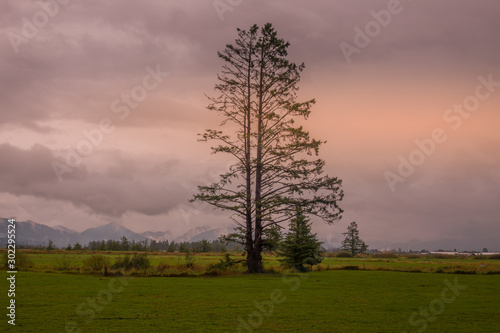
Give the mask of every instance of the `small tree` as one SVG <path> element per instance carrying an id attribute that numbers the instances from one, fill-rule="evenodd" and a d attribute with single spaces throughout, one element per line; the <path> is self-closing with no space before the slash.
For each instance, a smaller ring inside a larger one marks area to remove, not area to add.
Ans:
<path id="1" fill-rule="evenodd" d="M 348 227 L 347 233 L 342 234 L 346 236 L 342 243 L 342 250 L 349 251 L 354 256 L 359 253 L 365 253 L 368 247 L 359 237 L 359 231 L 357 225 L 357 223 L 353 221 Z"/>
<path id="2" fill-rule="evenodd" d="M 185 242 L 181 243 L 180 242 L 179 248 L 179 252 L 186 253 L 188 252 L 188 248 Z"/>
<path id="3" fill-rule="evenodd" d="M 173 241 L 168 245 L 167 252 L 171 253 L 176 251 L 176 243 Z"/>
<path id="4" fill-rule="evenodd" d="M 77 243 L 74 244 L 73 249 L 76 250 L 81 250 L 83 249 L 81 244 L 77 242 Z"/>
<path id="5" fill-rule="evenodd" d="M 50 251 L 55 249 L 55 246 L 52 240 L 49 239 L 49 241 L 48 245 L 47 250 Z"/>
<path id="6" fill-rule="evenodd" d="M 286 234 L 285 239 L 281 242 L 279 254 L 285 258 L 279 260 L 286 267 L 294 268 L 299 271 L 304 272 L 308 270 L 305 265 L 309 265 L 312 266 L 320 263 L 323 259 L 321 255 L 320 247 L 322 243 L 316 239 L 316 234 L 311 234 L 311 224 L 308 219 L 304 216 L 300 207 L 299 207 L 295 218 L 290 221 L 290 231 Z"/>
<path id="7" fill-rule="evenodd" d="M 200 252 L 205 252 L 203 253 L 209 252 L 213 249 L 211 249 L 211 244 L 205 239 L 204 238 L 201 242 L 200 247 Z"/>
<path id="8" fill-rule="evenodd" d="M 124 251 L 128 251 L 130 248 L 130 244 L 128 240 L 125 236 L 122 236 L 121 241 L 121 250 Z"/>
<path id="9" fill-rule="evenodd" d="M 188 249 L 186 249 L 185 254 L 185 263 L 187 268 L 191 268 L 193 267 L 196 260 L 194 253 Z"/>

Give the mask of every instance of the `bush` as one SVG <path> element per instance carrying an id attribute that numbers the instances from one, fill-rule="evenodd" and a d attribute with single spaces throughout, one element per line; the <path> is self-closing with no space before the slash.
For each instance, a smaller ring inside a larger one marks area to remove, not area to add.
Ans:
<path id="1" fill-rule="evenodd" d="M 490 256 L 489 255 L 489 259 L 500 260 L 500 254 L 495 254 Z"/>
<path id="2" fill-rule="evenodd" d="M 342 269 L 345 270 L 359 270 L 359 267 L 357 266 L 343 266 Z"/>
<path id="3" fill-rule="evenodd" d="M 458 257 L 454 255 L 436 254 L 431 254 L 427 256 L 429 257 L 427 258 L 432 259 L 455 259 Z"/>
<path id="4" fill-rule="evenodd" d="M 133 269 L 140 270 L 145 270 L 150 267 L 150 262 L 148 258 L 146 253 L 142 253 L 140 254 L 134 254 L 131 258 L 129 254 L 123 257 L 117 258 L 115 262 L 111 267 L 113 269 L 123 269 L 126 271 Z"/>
<path id="5" fill-rule="evenodd" d="M 33 268 L 34 264 L 34 263 L 31 257 L 30 257 L 26 254 L 18 250 L 15 254 L 15 268 L 18 270 L 27 270 Z M 8 266 L 8 251 L 5 251 L 2 256 L 2 264 L 1 262 L 2 267 L 8 270 L 11 270 Z"/>
<path id="6" fill-rule="evenodd" d="M 148 258 L 146 253 L 142 253 L 140 254 L 134 254 L 130 261 L 131 267 L 136 269 L 138 270 L 142 269 L 145 270 L 151 266 L 150 263 L 149 258 Z"/>
<path id="7" fill-rule="evenodd" d="M 157 267 L 157 271 L 162 272 L 163 272 L 168 269 L 171 269 L 172 267 L 172 266 L 166 263 L 160 262 L 162 263 L 159 263 Z"/>
<path id="8" fill-rule="evenodd" d="M 409 254 L 411 255 L 407 255 L 406 258 L 409 259 L 420 259 L 424 257 L 423 255 L 413 254 Z"/>
<path id="9" fill-rule="evenodd" d="M 131 268 L 130 261 L 130 255 L 126 255 L 125 257 L 118 257 L 115 261 L 115 263 L 110 267 L 113 269 L 121 269 L 128 270 Z"/>
<path id="10" fill-rule="evenodd" d="M 225 255 L 224 259 L 219 259 L 219 262 L 215 264 L 210 265 L 207 270 L 208 274 L 216 271 L 219 272 L 223 272 L 227 271 L 232 268 L 238 264 L 242 262 L 242 260 L 235 260 L 231 258 L 229 253 L 226 252 Z"/>
<path id="11" fill-rule="evenodd" d="M 98 271 L 103 270 L 106 266 L 106 268 L 110 266 L 110 262 L 109 258 L 105 257 L 104 255 L 98 254 L 97 255 L 93 255 L 83 260 L 83 264 L 84 268 L 89 268 L 94 271 Z"/>
<path id="12" fill-rule="evenodd" d="M 194 255 L 191 251 L 187 250 L 185 252 L 185 263 L 187 268 L 191 268 L 193 267 L 196 260 L 195 256 Z"/>
<path id="13" fill-rule="evenodd" d="M 371 255 L 372 258 L 398 258 L 398 255 L 394 254 L 396 253 L 388 252 L 382 252 L 380 253 L 376 253 Z"/>
<path id="14" fill-rule="evenodd" d="M 347 251 L 341 251 L 336 254 L 336 257 L 341 258 L 350 258 L 352 257 L 352 253 Z"/>
<path id="15" fill-rule="evenodd" d="M 57 264 L 57 269 L 61 271 L 64 270 L 69 270 L 70 268 L 71 262 L 70 258 L 66 255 L 61 256 L 63 257 L 58 258 L 56 262 Z"/>

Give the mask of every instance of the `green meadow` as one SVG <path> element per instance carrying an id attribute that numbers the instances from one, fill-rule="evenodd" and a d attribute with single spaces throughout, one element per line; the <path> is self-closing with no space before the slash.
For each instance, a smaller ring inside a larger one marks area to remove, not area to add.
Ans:
<path id="1" fill-rule="evenodd" d="M 6 315 L 0 325 L 2 332 L 497 332 L 500 312 L 500 273 L 500 260 L 464 258 L 439 259 L 427 258 L 327 258 L 313 273 L 295 274 L 280 268 L 276 257 L 266 256 L 265 263 L 274 273 L 255 275 L 247 275 L 236 269 L 229 275 L 207 276 L 201 273 L 209 264 L 216 263 L 222 256 L 214 254 L 196 255 L 195 268 L 183 268 L 185 256 L 173 254 L 150 255 L 150 276 L 141 276 L 140 272 L 119 277 L 104 276 L 102 272 L 91 272 L 78 268 L 91 253 L 37 253 L 32 251 L 27 254 L 33 259 L 34 265 L 30 270 L 17 273 L 16 285 L 16 327 L 8 325 Z M 152 274 L 161 264 L 189 273 L 186 277 L 165 277 Z M 57 269 L 57 263 L 63 256 L 70 259 L 73 269 L 62 271 Z M 5 277 L 1 285 L 3 309 L 6 313 L 8 284 Z M 124 254 L 105 254 L 112 261 Z"/>
<path id="2" fill-rule="evenodd" d="M 440 273 L 475 274 L 500 274 L 500 260 L 495 260 L 480 256 L 463 257 L 441 256 L 404 256 L 388 255 L 386 258 L 383 254 L 379 255 L 350 258 L 342 258 L 326 256 L 321 264 L 313 268 L 317 270 L 365 270 Z M 70 272 L 85 273 L 84 260 L 95 255 L 101 255 L 108 258 L 112 265 L 118 258 L 122 258 L 126 255 L 132 255 L 134 252 L 103 252 L 95 253 L 84 251 L 79 252 L 67 251 L 58 251 L 50 252 L 44 251 L 30 250 L 24 251 L 34 264 L 32 271 L 55 273 L 62 271 Z M 158 275 L 158 266 L 162 265 L 168 268 L 167 272 L 183 272 L 189 275 L 199 275 L 204 273 L 209 265 L 218 263 L 223 257 L 220 253 L 200 253 L 193 256 L 194 260 L 193 269 L 186 269 L 185 264 L 185 255 L 181 253 L 168 254 L 159 252 L 147 254 L 151 265 L 146 275 Z M 282 272 L 277 256 L 272 255 L 264 255 L 264 263 L 267 268 L 275 272 Z M 231 255 L 233 259 L 243 259 L 240 253 L 235 253 Z M 69 266 L 66 270 L 60 267 L 62 262 L 66 262 Z M 240 267 L 234 270 L 241 273 L 244 269 Z M 137 276 L 143 272 L 137 272 Z"/>

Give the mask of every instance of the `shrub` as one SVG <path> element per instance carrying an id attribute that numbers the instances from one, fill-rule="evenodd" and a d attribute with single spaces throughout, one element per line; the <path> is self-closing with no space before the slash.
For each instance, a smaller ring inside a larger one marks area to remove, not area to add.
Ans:
<path id="1" fill-rule="evenodd" d="M 111 267 L 113 269 L 123 269 L 126 271 L 133 269 L 140 270 L 145 270 L 150 267 L 150 262 L 148 258 L 146 253 L 142 253 L 140 254 L 134 254 L 131 258 L 129 254 L 123 257 L 117 258 L 115 262 Z"/>
<path id="2" fill-rule="evenodd" d="M 83 264 L 84 268 L 89 268 L 94 271 L 98 271 L 102 270 L 106 267 L 110 266 L 110 262 L 109 258 L 105 257 L 104 255 L 98 254 L 97 255 L 93 255 L 83 260 Z"/>
<path id="3" fill-rule="evenodd" d="M 130 261 L 130 255 L 126 255 L 122 258 L 123 257 L 118 257 L 115 261 L 115 263 L 110 267 L 113 269 L 121 269 L 128 270 L 131 268 Z"/>
<path id="4" fill-rule="evenodd" d="M 396 253 L 388 252 L 382 252 L 380 253 L 376 253 L 371 255 L 372 258 L 398 258 L 398 255 L 394 254 Z"/>
<path id="5" fill-rule="evenodd" d="M 456 270 L 451 273 L 456 274 L 476 274 L 476 272 L 474 271 L 457 270 Z"/>
<path id="6" fill-rule="evenodd" d="M 168 269 L 172 268 L 172 266 L 166 263 L 161 262 L 161 263 L 158 264 L 157 269 L 159 272 L 163 272 Z"/>
<path id="7" fill-rule="evenodd" d="M 207 271 L 208 273 L 212 273 L 216 271 L 221 272 L 227 271 L 236 265 L 242 262 L 242 260 L 235 260 L 231 258 L 229 253 L 225 252 L 225 258 L 219 260 L 219 263 L 213 264 L 208 267 Z"/>
<path id="8" fill-rule="evenodd" d="M 64 270 L 69 270 L 70 268 L 71 262 L 70 258 L 66 255 L 63 255 L 63 256 L 57 259 L 56 263 L 57 269 L 61 271 Z"/>
<path id="9" fill-rule="evenodd" d="M 15 268 L 18 270 L 27 270 L 33 268 L 34 264 L 34 263 L 31 257 L 30 257 L 26 254 L 20 251 L 16 251 L 15 256 Z M 9 270 L 8 263 L 9 258 L 8 257 L 8 251 L 4 251 L 2 257 L 2 262 L 1 264 L 4 268 Z"/>
<path id="10" fill-rule="evenodd" d="M 150 263 L 149 258 L 148 258 L 146 253 L 142 253 L 140 254 L 134 254 L 130 261 L 131 267 L 137 269 L 137 270 L 141 269 L 145 270 L 151 266 Z"/>
<path id="11" fill-rule="evenodd" d="M 427 258 L 432 259 L 453 259 L 458 258 L 454 255 L 437 254 L 431 254 L 427 256 L 429 257 Z"/>
<path id="12" fill-rule="evenodd" d="M 411 255 L 407 255 L 406 258 L 409 259 L 420 259 L 424 257 L 423 255 L 413 254 L 409 254 Z"/>
<path id="13" fill-rule="evenodd" d="M 359 270 L 359 267 L 357 266 L 343 266 L 342 269 L 345 270 Z"/>
<path id="14" fill-rule="evenodd" d="M 341 258 L 350 258 L 352 257 L 352 253 L 347 251 L 341 251 L 336 254 L 336 257 Z"/>
<path id="15" fill-rule="evenodd" d="M 489 259 L 500 260 L 500 254 L 495 254 L 490 256 L 489 255 Z"/>
<path id="16" fill-rule="evenodd" d="M 193 267 L 196 260 L 196 259 L 194 255 L 190 250 L 186 250 L 185 253 L 185 263 L 187 268 L 191 268 Z"/>

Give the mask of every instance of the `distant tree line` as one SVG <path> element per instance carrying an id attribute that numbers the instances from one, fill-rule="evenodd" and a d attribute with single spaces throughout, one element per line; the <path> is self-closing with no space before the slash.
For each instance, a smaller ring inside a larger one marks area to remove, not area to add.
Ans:
<path id="1" fill-rule="evenodd" d="M 79 250 L 102 251 L 133 251 L 140 252 L 144 251 L 187 252 L 205 253 L 210 252 L 223 252 L 228 251 L 232 252 L 243 251 L 243 247 L 236 243 L 217 240 L 209 241 L 205 239 L 200 241 L 184 242 L 169 241 L 167 240 L 159 241 L 146 239 L 141 241 L 129 240 L 123 236 L 120 240 L 105 240 L 91 241 L 87 244 L 83 245 L 77 242 L 73 245 L 69 244 L 63 249 L 68 250 Z M 20 246 L 18 248 L 44 249 L 48 251 L 58 249 L 50 239 L 48 246 L 32 246 L 28 245 Z"/>

